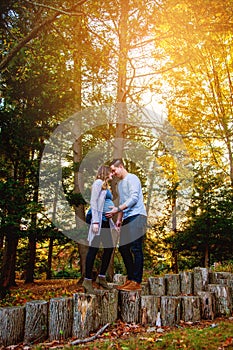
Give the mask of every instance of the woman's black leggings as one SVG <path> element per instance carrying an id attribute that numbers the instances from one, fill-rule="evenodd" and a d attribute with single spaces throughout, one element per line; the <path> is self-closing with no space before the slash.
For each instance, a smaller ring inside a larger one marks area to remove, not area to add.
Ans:
<path id="1" fill-rule="evenodd" d="M 92 272 L 94 264 L 95 258 L 100 247 L 102 243 L 103 251 L 101 266 L 99 273 L 99 274 L 104 275 L 105 275 L 109 265 L 111 258 L 113 250 L 113 242 L 110 228 L 109 223 L 109 221 L 102 221 L 100 235 L 95 236 L 91 244 L 89 247 L 86 259 L 86 270 L 85 277 L 89 279 L 92 279 Z"/>

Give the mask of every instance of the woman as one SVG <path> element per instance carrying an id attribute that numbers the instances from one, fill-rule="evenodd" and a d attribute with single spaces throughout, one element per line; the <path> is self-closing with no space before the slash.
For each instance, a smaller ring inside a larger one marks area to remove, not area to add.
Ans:
<path id="1" fill-rule="evenodd" d="M 92 186 L 91 195 L 91 202 L 90 200 L 92 217 L 88 235 L 89 248 L 86 259 L 86 267 L 85 278 L 82 285 L 87 293 L 93 294 L 94 290 L 92 284 L 92 271 L 94 264 L 94 260 L 101 244 L 102 243 L 104 249 L 100 271 L 98 276 L 96 282 L 105 289 L 111 289 L 106 282 L 106 272 L 109 265 L 113 249 L 113 243 L 111 231 L 115 226 L 112 220 L 105 217 L 105 212 L 109 211 L 114 204 L 112 200 L 112 194 L 109 188 L 108 181 L 112 179 L 112 176 L 110 167 L 103 165 L 98 169 L 95 181 Z"/>

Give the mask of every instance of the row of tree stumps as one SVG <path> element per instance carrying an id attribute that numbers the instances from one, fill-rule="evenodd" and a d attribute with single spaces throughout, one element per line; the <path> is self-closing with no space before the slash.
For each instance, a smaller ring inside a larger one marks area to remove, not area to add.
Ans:
<path id="1" fill-rule="evenodd" d="M 71 297 L 54 298 L 49 301 L 40 300 L 27 302 L 24 306 L 0 308 L 0 345 L 7 346 L 22 343 L 29 345 L 47 340 L 57 340 L 73 338 L 80 339 L 86 338 L 100 327 L 108 323 L 112 323 L 119 319 L 128 323 L 139 323 L 152 326 L 173 326 L 178 324 L 181 320 L 185 322 L 196 322 L 202 319 L 213 319 L 218 316 L 230 316 L 232 312 L 233 298 L 233 274 L 226 272 L 212 272 L 205 268 L 196 268 L 192 271 L 155 277 L 149 277 L 147 282 L 142 284 L 142 291 L 133 292 L 119 291 L 115 289 L 111 291 L 97 290 L 95 295 L 88 295 L 84 293 L 76 293 Z M 113 286 L 125 282 L 125 276 L 115 274 Z"/>

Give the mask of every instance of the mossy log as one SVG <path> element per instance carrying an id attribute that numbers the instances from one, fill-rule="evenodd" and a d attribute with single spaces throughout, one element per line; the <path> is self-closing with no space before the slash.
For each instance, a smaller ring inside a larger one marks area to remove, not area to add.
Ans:
<path id="1" fill-rule="evenodd" d="M 25 310 L 25 306 L 18 306 L 14 307 L 8 307 L 0 308 L 0 344 L 1 346 L 6 347 L 10 345 L 15 345 L 23 341 L 24 335 Z"/>
<path id="2" fill-rule="evenodd" d="M 62 298 L 54 298 L 50 300 L 49 309 L 49 340 L 59 340 L 66 339 L 72 336 L 73 316 L 73 297 Z"/>
<path id="3" fill-rule="evenodd" d="M 26 311 L 25 326 L 24 341 L 27 345 L 28 344 L 45 340 L 48 338 L 48 302 L 43 300 L 35 300 L 26 303 Z"/>

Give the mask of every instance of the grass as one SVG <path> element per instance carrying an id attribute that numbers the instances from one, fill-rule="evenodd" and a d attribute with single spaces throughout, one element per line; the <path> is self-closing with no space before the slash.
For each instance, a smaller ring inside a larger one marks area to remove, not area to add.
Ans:
<path id="1" fill-rule="evenodd" d="M 204 324 L 188 327 L 181 326 L 178 328 L 171 330 L 165 331 L 165 333 L 149 332 L 140 333 L 132 335 L 124 336 L 121 338 L 112 336 L 113 332 L 106 332 L 98 339 L 92 342 L 75 346 L 66 345 L 64 344 L 63 349 L 81 350 L 95 350 L 99 349 L 104 350 L 110 350 L 114 349 L 119 350 L 135 350 L 154 349 L 175 350 L 179 349 L 186 350 L 233 350 L 233 321 L 226 319 L 215 323 L 204 326 Z M 36 346 L 36 350 L 48 349 L 48 347 L 44 347 L 45 344 Z M 55 343 L 53 345 L 52 349 L 56 349 Z M 57 348 L 61 349 L 61 343 Z"/>

